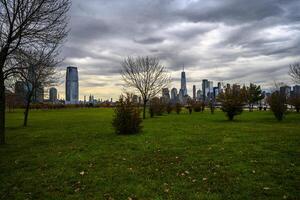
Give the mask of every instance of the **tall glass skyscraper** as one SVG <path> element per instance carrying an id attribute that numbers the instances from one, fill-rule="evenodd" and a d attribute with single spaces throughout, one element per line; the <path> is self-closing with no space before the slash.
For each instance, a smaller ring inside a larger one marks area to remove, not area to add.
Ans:
<path id="1" fill-rule="evenodd" d="M 77 67 L 69 66 L 68 68 L 67 66 L 66 79 L 66 103 L 73 104 L 77 104 L 78 102 L 79 92 L 78 75 Z"/>
<path id="2" fill-rule="evenodd" d="M 187 95 L 186 79 L 186 76 L 184 70 L 184 65 L 183 67 L 183 71 L 181 73 L 181 86 L 182 94 L 183 96 Z"/>

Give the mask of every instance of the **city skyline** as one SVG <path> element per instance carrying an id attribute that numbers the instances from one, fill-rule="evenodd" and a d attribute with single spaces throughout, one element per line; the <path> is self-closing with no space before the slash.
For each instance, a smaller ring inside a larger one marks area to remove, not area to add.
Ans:
<path id="1" fill-rule="evenodd" d="M 175 84 L 169 86 L 179 88 L 176 81 L 180 78 L 181 68 L 184 63 L 187 76 L 188 91 L 192 91 L 191 85 L 197 85 L 203 79 L 243 84 L 253 82 L 260 85 L 264 88 L 272 87 L 274 81 L 291 83 L 287 73 L 289 65 L 299 61 L 300 24 L 298 11 L 299 5 L 298 1 L 279 1 L 275 0 L 259 1 L 230 0 L 226 1 L 201 1 L 189 0 L 160 1 L 156 0 L 134 1 L 100 1 L 91 0 L 88 4 L 78 0 L 74 0 L 70 12 L 71 19 L 70 24 L 71 31 L 68 40 L 62 48 L 62 55 L 65 59 L 61 69 L 69 65 L 77 66 L 81 75 L 80 86 L 80 98 L 91 93 L 104 98 L 117 98 L 122 91 L 120 86 L 122 82 L 119 75 L 120 65 L 124 58 L 128 56 L 157 56 L 170 72 Z M 58 89 L 61 97 L 64 96 L 63 84 L 60 84 Z"/>

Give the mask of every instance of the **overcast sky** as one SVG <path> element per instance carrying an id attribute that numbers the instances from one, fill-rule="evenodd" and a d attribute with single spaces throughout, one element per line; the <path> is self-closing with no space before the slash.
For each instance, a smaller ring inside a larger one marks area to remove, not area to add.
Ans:
<path id="1" fill-rule="evenodd" d="M 159 58 L 170 72 L 173 80 L 169 87 L 179 87 L 180 72 L 184 63 L 187 79 L 188 91 L 190 95 L 193 83 L 198 89 L 201 85 L 201 80 L 205 78 L 212 80 L 215 84 L 219 81 L 242 84 L 252 82 L 260 84 L 265 88 L 271 87 L 275 81 L 291 84 L 287 74 L 289 65 L 300 60 L 300 0 L 294 0 L 84 0 L 72 0 L 72 7 L 70 13 L 70 33 L 67 41 L 62 48 L 62 55 L 65 59 L 62 73 L 65 77 L 65 66 L 72 65 L 78 67 L 80 82 L 80 100 L 85 95 L 94 94 L 95 97 L 105 99 L 110 97 L 117 98 L 122 91 L 122 82 L 119 75 L 122 60 L 127 56 L 154 56 Z M 60 97 L 64 97 L 64 81 L 63 79 L 59 89 Z"/>

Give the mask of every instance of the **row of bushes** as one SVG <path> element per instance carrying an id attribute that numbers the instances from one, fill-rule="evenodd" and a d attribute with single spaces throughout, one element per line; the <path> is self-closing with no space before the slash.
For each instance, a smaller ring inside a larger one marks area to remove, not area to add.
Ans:
<path id="1" fill-rule="evenodd" d="M 33 103 L 30 105 L 30 109 L 46 109 L 44 110 L 53 109 L 57 109 L 74 108 L 87 108 L 96 107 L 94 108 L 101 107 L 111 107 L 115 106 L 110 103 L 92 104 L 61 104 L 43 103 Z M 25 108 L 25 106 L 23 105 L 7 105 L 7 109 L 11 111 L 15 109 L 21 108 Z"/>
<path id="2" fill-rule="evenodd" d="M 121 134 L 126 134 L 137 133 L 141 130 L 141 126 L 142 118 L 141 120 L 140 110 L 138 105 L 133 103 L 133 95 L 127 94 L 127 96 L 122 96 L 119 101 L 116 105 L 114 118 L 113 121 L 113 126 L 115 127 L 116 133 Z M 240 91 L 233 88 L 228 88 L 218 96 L 218 101 L 220 104 L 221 110 L 225 113 L 229 120 L 233 120 L 235 116 L 241 114 L 246 104 Z M 150 100 L 149 105 L 149 111 L 150 117 L 159 116 L 163 115 L 165 112 L 169 114 L 174 111 L 178 114 L 180 113 L 183 107 L 180 103 L 173 104 L 162 102 L 159 98 L 155 97 Z M 270 97 L 269 96 L 267 100 L 271 110 L 274 114 L 277 120 L 281 121 L 286 113 L 287 109 L 288 98 L 284 95 L 277 91 L 272 93 Z M 203 102 L 190 101 L 186 107 L 191 115 L 192 111 L 196 112 L 203 112 L 207 105 L 213 115 L 215 108 L 214 102 L 209 102 L 208 105 Z M 295 108 L 299 113 L 299 107 L 295 106 Z M 299 97 L 294 100 L 300 101 Z"/>

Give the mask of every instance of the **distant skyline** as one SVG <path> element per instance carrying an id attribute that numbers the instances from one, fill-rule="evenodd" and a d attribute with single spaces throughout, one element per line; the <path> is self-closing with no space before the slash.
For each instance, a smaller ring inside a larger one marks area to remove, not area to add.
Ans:
<path id="1" fill-rule="evenodd" d="M 169 88 L 175 87 L 180 89 L 180 75 L 183 63 L 185 67 L 188 93 L 191 95 L 193 85 L 200 89 L 202 79 L 208 79 L 216 82 L 221 81 L 240 84 L 252 82 L 259 84 L 264 88 L 270 88 L 275 81 L 292 84 L 287 74 L 289 64 L 300 62 L 300 2 L 296 0 L 250 0 L 214 0 L 210 1 L 184 0 L 92 0 L 85 1 L 78 0 L 72 0 L 72 6 L 70 12 L 70 34 L 62 49 L 62 56 L 66 59 L 61 67 L 62 79 L 58 89 L 61 99 L 65 96 L 64 81 L 66 67 L 70 65 L 78 67 L 79 77 L 79 99 L 92 93 L 95 97 L 104 99 L 112 97 L 117 98 L 121 92 L 121 86 L 122 82 L 119 75 L 122 60 L 127 56 L 153 56 L 158 57 L 170 72 L 173 80 Z"/>

